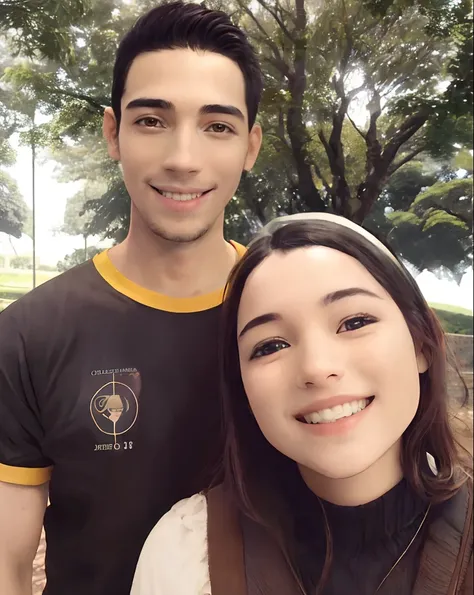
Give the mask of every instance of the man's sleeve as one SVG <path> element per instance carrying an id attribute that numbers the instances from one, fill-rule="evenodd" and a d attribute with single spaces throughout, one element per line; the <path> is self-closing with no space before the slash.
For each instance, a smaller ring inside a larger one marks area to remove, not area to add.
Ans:
<path id="1" fill-rule="evenodd" d="M 52 469 L 51 461 L 43 455 L 41 446 L 44 437 L 38 400 L 31 382 L 26 354 L 27 350 L 20 328 L 28 323 L 25 319 L 20 322 L 22 308 L 14 304 L 0 313 L 0 481 L 20 485 L 37 486 L 49 481 Z"/>

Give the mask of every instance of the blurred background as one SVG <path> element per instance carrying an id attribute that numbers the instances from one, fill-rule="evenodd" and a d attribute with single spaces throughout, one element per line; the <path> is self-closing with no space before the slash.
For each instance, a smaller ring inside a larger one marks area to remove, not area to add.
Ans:
<path id="1" fill-rule="evenodd" d="M 473 97 L 472 0 L 208 0 L 209 8 L 222 8 L 247 31 L 260 57 L 266 83 L 259 118 L 264 130 L 264 145 L 255 170 L 244 177 L 226 212 L 226 235 L 245 244 L 254 232 L 273 216 L 309 211 L 331 211 L 362 224 L 386 241 L 401 255 L 446 329 L 471 393 L 470 402 L 459 413 L 467 425 L 458 432 L 465 446 L 472 449 L 472 348 L 473 316 L 472 241 L 473 173 L 472 104 Z M 26 292 L 121 240 L 128 233 L 129 199 L 117 165 L 109 160 L 101 133 L 102 113 L 109 104 L 113 62 L 119 39 L 140 15 L 157 4 L 150 0 L 0 0 L 0 311 Z M 35 567 L 35 590 L 39 593 L 44 582 L 42 542 Z M 462 394 L 462 385 L 452 379 L 452 394 Z"/>

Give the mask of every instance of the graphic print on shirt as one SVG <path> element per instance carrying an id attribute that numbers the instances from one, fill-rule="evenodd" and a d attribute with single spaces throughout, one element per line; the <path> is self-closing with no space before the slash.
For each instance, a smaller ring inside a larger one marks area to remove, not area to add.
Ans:
<path id="1" fill-rule="evenodd" d="M 139 409 L 139 404 L 138 400 L 141 386 L 141 380 L 140 373 L 134 368 L 127 369 L 105 370 L 95 370 L 90 374 L 100 379 L 102 384 L 91 398 L 90 405 L 90 412 L 93 422 L 102 434 L 111 437 L 106 443 L 96 444 L 94 450 L 132 450 L 133 442 L 124 439 L 124 435 L 131 430 L 137 420 Z M 104 383 L 105 379 L 109 380 Z"/>

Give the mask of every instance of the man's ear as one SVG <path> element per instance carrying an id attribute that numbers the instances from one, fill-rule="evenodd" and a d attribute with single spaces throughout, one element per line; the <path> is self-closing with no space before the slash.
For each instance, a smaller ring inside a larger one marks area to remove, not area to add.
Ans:
<path id="1" fill-rule="evenodd" d="M 259 153 L 261 147 L 262 141 L 262 129 L 259 124 L 255 124 L 249 134 L 248 149 L 246 159 L 244 165 L 244 171 L 250 171 L 253 167 L 255 163 Z"/>
<path id="2" fill-rule="evenodd" d="M 111 107 L 107 107 L 104 112 L 103 125 L 103 134 L 108 146 L 108 153 L 111 158 L 116 161 L 120 161 L 120 154 L 118 136 L 118 130 L 117 123 L 113 109 Z"/>

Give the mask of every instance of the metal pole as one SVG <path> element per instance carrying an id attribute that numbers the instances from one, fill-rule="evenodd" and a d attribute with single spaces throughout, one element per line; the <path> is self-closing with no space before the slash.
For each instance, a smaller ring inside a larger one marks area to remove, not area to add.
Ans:
<path id="1" fill-rule="evenodd" d="M 35 130 L 34 115 L 33 118 L 33 123 L 31 133 L 32 164 L 32 231 L 33 253 L 32 261 L 33 271 L 33 290 L 36 286 L 36 234 L 35 221 L 36 217 L 35 202 L 35 160 L 36 156 L 35 135 Z"/>

